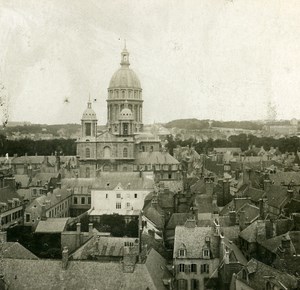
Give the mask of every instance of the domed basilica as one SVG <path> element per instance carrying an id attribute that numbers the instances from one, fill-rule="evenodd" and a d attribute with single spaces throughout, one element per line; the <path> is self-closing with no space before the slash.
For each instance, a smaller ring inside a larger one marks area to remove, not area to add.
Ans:
<path id="1" fill-rule="evenodd" d="M 97 132 L 97 117 L 92 107 L 90 99 L 81 119 L 82 129 L 81 136 L 77 141 L 77 155 L 79 159 L 81 177 L 96 177 L 100 175 L 101 171 L 152 171 L 154 166 L 158 171 L 163 170 L 163 165 L 165 165 L 165 176 L 162 172 L 161 178 L 172 179 L 178 179 L 179 162 L 166 152 L 162 152 L 160 139 L 150 133 L 143 133 L 143 108 L 142 89 L 140 81 L 134 71 L 130 69 L 129 54 L 125 46 L 121 54 L 121 66 L 113 75 L 109 84 L 107 103 L 107 123 L 106 130 L 102 132 Z"/>

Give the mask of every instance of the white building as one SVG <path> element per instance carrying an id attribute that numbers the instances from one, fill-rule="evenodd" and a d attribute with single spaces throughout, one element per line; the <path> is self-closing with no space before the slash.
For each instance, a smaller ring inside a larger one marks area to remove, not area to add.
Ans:
<path id="1" fill-rule="evenodd" d="M 145 198 L 154 188 L 154 177 L 152 172 L 108 172 L 103 172 L 100 177 L 96 182 L 91 191 L 91 209 L 89 213 L 91 221 L 100 221 L 100 216 L 118 214 L 124 216 L 126 221 L 138 216 L 143 207 Z"/>

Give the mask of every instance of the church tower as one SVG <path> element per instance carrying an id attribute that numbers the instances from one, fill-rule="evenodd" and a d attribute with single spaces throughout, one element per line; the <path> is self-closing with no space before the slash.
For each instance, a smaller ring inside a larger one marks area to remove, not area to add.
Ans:
<path id="1" fill-rule="evenodd" d="M 120 122 L 120 118 L 124 118 L 130 116 L 130 125 L 131 129 L 129 131 L 133 134 L 137 134 L 141 132 L 143 128 L 142 113 L 143 109 L 142 90 L 140 82 L 137 76 L 133 70 L 129 68 L 130 64 L 129 59 L 129 53 L 127 50 L 125 45 L 123 50 L 121 53 L 121 60 L 120 64 L 121 66 L 113 75 L 110 82 L 108 90 L 107 107 L 107 125 L 111 133 L 115 135 L 124 135 L 127 126 L 124 122 Z M 121 113 L 126 107 L 125 115 Z"/>
<path id="2" fill-rule="evenodd" d="M 89 99 L 87 107 L 83 114 L 81 121 L 82 129 L 82 138 L 90 138 L 92 139 L 96 137 L 97 133 L 97 118 L 96 114 L 92 108 L 92 105 L 90 99 Z"/>

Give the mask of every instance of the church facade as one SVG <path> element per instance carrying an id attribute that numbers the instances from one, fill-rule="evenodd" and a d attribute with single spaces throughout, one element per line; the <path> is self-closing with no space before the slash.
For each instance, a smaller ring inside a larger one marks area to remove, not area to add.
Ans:
<path id="1" fill-rule="evenodd" d="M 142 89 L 140 81 L 134 71 L 130 69 L 129 54 L 125 46 L 121 54 L 121 60 L 120 67 L 113 75 L 109 84 L 107 102 L 107 119 L 106 130 L 102 132 L 97 132 L 97 117 L 90 100 L 82 116 L 81 122 L 82 128 L 81 136 L 77 141 L 77 156 L 79 159 L 80 177 L 95 177 L 100 176 L 102 171 L 160 171 L 164 171 L 165 175 L 158 175 L 162 178 L 171 179 L 178 179 L 180 167 L 179 162 L 166 152 L 163 152 L 159 138 L 150 133 L 143 131 L 143 106 Z"/>

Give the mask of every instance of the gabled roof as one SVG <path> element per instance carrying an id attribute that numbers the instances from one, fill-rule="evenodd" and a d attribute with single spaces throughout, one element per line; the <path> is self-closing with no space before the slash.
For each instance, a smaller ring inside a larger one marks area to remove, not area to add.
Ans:
<path id="1" fill-rule="evenodd" d="M 230 262 L 237 262 L 243 265 L 245 265 L 247 264 L 247 260 L 244 256 L 240 249 L 231 241 L 224 237 L 222 240 L 222 241 L 224 244 L 226 249 L 230 251 Z"/>
<path id="2" fill-rule="evenodd" d="M 273 207 L 280 208 L 283 206 L 284 206 L 285 202 L 287 202 L 288 197 L 287 196 L 287 188 L 282 186 L 274 185 L 270 185 L 270 186 L 266 194 L 267 196 L 268 201 L 268 205 Z"/>
<path id="3" fill-rule="evenodd" d="M 132 289 L 130 290 L 151 289 L 166 290 L 162 280 L 165 273 L 164 269 L 165 263 L 162 259 L 157 259 L 157 255 L 153 255 L 148 264 L 135 264 L 134 273 L 124 273 L 122 269 L 122 264 L 118 262 L 78 261 L 69 261 L 68 266 L 66 270 L 62 270 L 62 263 L 58 260 L 31 260 L 9 259 L 3 259 L 3 264 L 5 281 L 9 281 L 9 285 L 11 289 L 25 290 L 26 289 L 36 290 L 45 289 L 64 289 L 68 290 L 75 289 Z M 157 269 L 152 268 L 153 265 L 156 265 Z M 156 270 L 161 269 L 160 273 Z"/>
<path id="4" fill-rule="evenodd" d="M 293 181 L 296 185 L 300 186 L 300 172 L 288 171 L 286 172 L 280 171 L 277 172 L 269 175 L 270 180 L 275 184 L 273 185 L 280 185 L 283 183 L 288 184 L 292 182 Z"/>
<path id="5" fill-rule="evenodd" d="M 192 214 L 190 213 L 173 213 L 166 227 L 167 230 L 174 229 L 175 229 L 176 226 L 180 225 L 184 225 L 187 219 L 192 217 Z"/>
<path id="6" fill-rule="evenodd" d="M 218 242 L 219 236 L 214 236 L 214 231 L 212 227 L 177 226 L 175 230 L 175 236 L 174 245 L 173 258 L 178 257 L 179 249 L 182 249 L 182 245 L 184 245 L 186 252 L 186 258 L 193 258 L 197 259 L 202 257 L 202 250 L 206 243 L 206 237 L 210 238 L 210 246 L 213 258 L 217 258 L 219 254 Z"/>
<path id="7" fill-rule="evenodd" d="M 15 179 L 16 182 L 20 182 L 21 183 L 21 187 L 28 187 L 29 183 L 29 181 L 30 177 L 27 175 L 18 175 L 16 174 L 14 175 Z"/>
<path id="8" fill-rule="evenodd" d="M 119 183 L 125 189 L 130 190 L 154 189 L 154 178 L 153 173 L 143 172 L 141 177 L 139 172 L 101 172 L 100 177 L 94 179 L 93 184 L 93 189 L 104 190 L 113 190 Z"/>
<path id="9" fill-rule="evenodd" d="M 38 181 L 41 181 L 41 185 L 43 186 L 53 178 L 57 178 L 59 174 L 57 173 L 37 173 L 31 180 L 29 184 L 29 186 L 36 186 Z"/>
<path id="10" fill-rule="evenodd" d="M 237 212 L 238 215 L 241 211 L 244 211 L 245 213 L 245 223 L 251 223 L 255 220 L 260 216 L 260 209 L 254 205 L 247 203 L 246 202 Z"/>
<path id="11" fill-rule="evenodd" d="M 277 253 L 278 249 L 280 251 L 284 251 L 284 249 L 280 248 L 282 244 L 282 240 L 285 239 L 290 240 L 290 245 L 289 254 L 292 255 L 300 255 L 300 231 L 290 231 L 285 234 L 271 238 L 261 243 L 261 245 L 270 251 L 274 253 Z"/>
<path id="12" fill-rule="evenodd" d="M 248 281 L 246 283 L 253 289 L 260 289 L 268 281 L 272 282 L 278 286 L 282 287 L 286 287 L 286 289 L 297 289 L 297 281 L 296 277 L 290 275 L 282 272 L 276 269 L 254 259 L 251 259 L 246 266 L 247 272 L 251 275 L 248 275 Z M 241 272 L 239 272 L 237 277 L 241 277 Z"/>
<path id="13" fill-rule="evenodd" d="M 134 244 L 137 238 L 119 237 L 115 237 L 99 236 L 95 235 L 90 239 L 83 245 L 72 254 L 72 258 L 75 260 L 90 260 L 97 257 L 123 257 L 123 250 L 126 242 Z"/>
<path id="14" fill-rule="evenodd" d="M 256 202 L 258 202 L 260 198 L 261 199 L 264 198 L 266 195 L 265 191 L 251 187 L 248 187 L 245 192 L 244 195 L 250 197 L 251 201 Z"/>
<path id="15" fill-rule="evenodd" d="M 154 205 L 150 202 L 143 210 L 143 215 L 153 223 L 157 226 L 158 229 L 163 229 L 165 224 L 164 212 L 163 211 L 159 206 L 158 204 Z"/>
<path id="16" fill-rule="evenodd" d="M 1 245 L 1 254 L 2 258 L 19 259 L 31 259 L 36 260 L 39 258 L 38 257 L 28 250 L 18 242 L 6 242 Z"/>
<path id="17" fill-rule="evenodd" d="M 5 188 L 0 188 L 0 202 L 5 203 L 9 202 L 7 201 L 9 200 L 13 200 L 11 199 L 16 198 L 21 199 L 21 198 L 18 193 L 9 187 L 3 187 Z"/>

